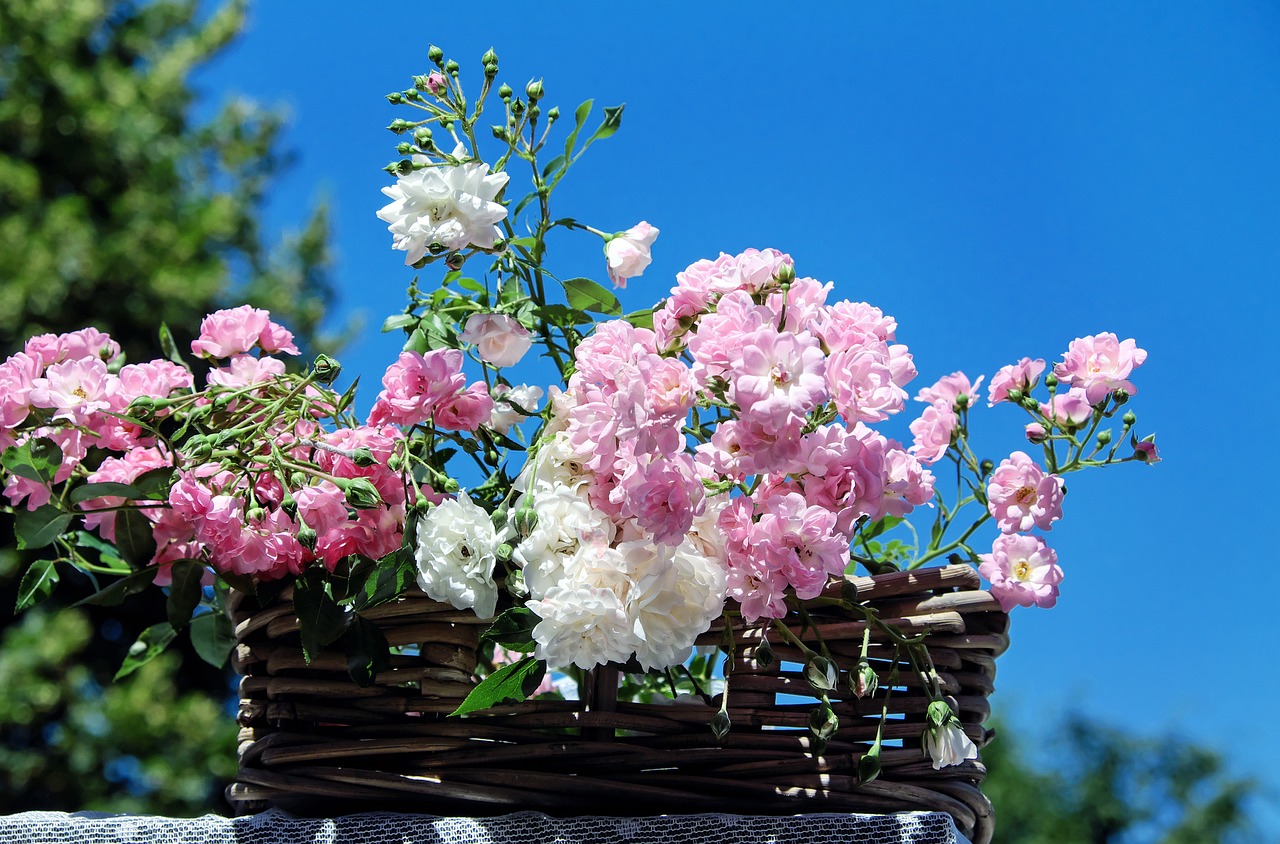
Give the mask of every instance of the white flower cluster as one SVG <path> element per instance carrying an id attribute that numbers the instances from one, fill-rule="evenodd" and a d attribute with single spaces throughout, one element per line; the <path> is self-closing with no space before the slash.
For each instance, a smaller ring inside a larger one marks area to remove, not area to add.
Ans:
<path id="1" fill-rule="evenodd" d="M 514 551 L 531 598 L 525 605 L 541 618 L 534 630 L 537 656 L 556 669 L 573 664 L 585 669 L 611 662 L 625 663 L 634 655 L 643 668 L 662 668 L 683 662 L 690 656 L 694 641 L 723 610 L 726 590 L 725 566 L 716 518 L 719 508 L 709 507 L 684 542 L 674 548 L 658 544 L 629 523 L 617 524 L 586 500 L 585 456 L 574 454 L 563 436 L 556 433 L 527 467 L 518 483 L 523 493 L 512 512 L 531 504 L 537 524 Z"/>
<path id="2" fill-rule="evenodd" d="M 493 576 L 499 540 L 489 514 L 473 502 L 465 492 L 460 492 L 456 500 L 446 500 L 433 507 L 423 516 L 418 526 L 416 557 L 419 585 L 428 596 L 439 601 L 447 602 L 459 609 L 473 609 L 479 618 L 485 619 L 494 617 L 498 594 L 497 586 Z"/>
<path id="3" fill-rule="evenodd" d="M 383 188 L 382 192 L 394 201 L 379 210 L 378 217 L 389 224 L 388 229 L 394 236 L 394 248 L 407 251 L 406 264 L 412 265 L 424 257 L 435 243 L 447 250 L 461 250 L 471 246 L 483 249 L 492 249 L 501 232 L 495 225 L 507 217 L 507 209 L 495 200 L 507 183 L 510 176 L 504 172 L 491 174 L 487 163 L 471 161 L 456 165 L 430 163 L 426 156 L 418 156 L 419 161 L 431 165 L 399 177 L 395 185 Z M 459 160 L 468 156 L 465 146 L 459 145 L 452 155 Z"/>

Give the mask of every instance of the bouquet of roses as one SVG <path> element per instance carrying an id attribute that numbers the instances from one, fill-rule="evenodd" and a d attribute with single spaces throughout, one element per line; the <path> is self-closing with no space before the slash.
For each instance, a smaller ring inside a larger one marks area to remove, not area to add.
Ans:
<path id="1" fill-rule="evenodd" d="M 1159 460 L 1153 438 L 1138 439 L 1127 404 L 1146 351 L 1109 333 L 1076 339 L 1056 366 L 1026 358 L 992 376 L 985 398 L 1025 413 L 1025 444 L 995 465 L 969 448 L 969 419 L 983 382 L 954 372 L 914 396 L 925 405 L 904 445 L 874 427 L 910 407 L 907 387 L 918 371 L 893 319 L 868 303 L 834 300 L 832 284 L 799 275 L 790 256 L 769 248 L 697 261 L 677 276 L 669 298 L 625 317 L 613 292 L 587 277 L 554 274 L 547 259 L 549 235 L 560 229 L 602 239 L 607 279 L 617 288 L 646 269 L 659 230 L 643 222 L 613 234 L 550 211 L 555 189 L 589 147 L 617 131 L 623 109 L 609 107 L 592 130 L 590 100 L 567 118 L 543 104 L 543 83 L 495 87 L 497 57 L 486 52 L 480 91 L 468 98 L 456 64 L 432 47 L 433 70 L 387 99 L 416 113 L 388 127 L 402 138 L 381 217 L 412 268 L 440 268 L 436 286 L 410 285 L 408 306 L 383 326 L 408 335 L 367 417 L 354 412 L 355 388 L 335 390 L 341 367 L 328 356 L 292 369 L 281 356 L 297 355 L 290 332 L 248 305 L 208 315 L 188 353 L 161 327 L 166 359 L 127 364 L 114 341 L 95 329 L 35 337 L 0 366 L 0 441 L 4 497 L 15 514 L 19 547 L 45 551 L 22 578 L 18 610 L 37 604 L 73 572 L 97 587 L 89 601 L 110 605 L 151 584 L 168 590 L 167 617 L 145 630 L 119 672 L 129 673 L 187 629 L 200 654 L 220 665 L 233 644 L 224 606 L 229 589 L 265 597 L 291 586 L 307 654 L 341 640 L 355 681 L 369 684 L 389 663 L 390 646 L 364 614 L 412 589 L 494 622 L 483 638 L 488 672 L 455 715 L 545 691 L 547 671 L 574 674 L 612 664 L 644 676 L 629 688 L 635 696 L 721 688 L 714 731 L 729 730 L 723 668 L 693 645 L 714 623 L 761 628 L 756 660 L 768 661 L 770 634 L 805 654 L 807 679 L 824 700 L 809 721 L 817 743 L 839 726 L 826 699 L 844 676 L 851 695 L 875 695 L 878 677 L 865 658 L 843 668 L 806 630 L 807 608 L 835 602 L 904 647 L 934 695 L 923 745 L 937 767 L 973 758 L 918 638 L 895 630 L 841 583 L 858 570 L 875 574 L 946 560 L 976 564 L 1003 608 L 1054 605 L 1064 572 L 1043 536 L 1063 514 L 1064 474 L 1087 467 Z M 535 345 L 559 374 L 545 389 L 511 376 Z M 929 512 L 929 540 L 921 541 L 909 515 Z M 955 475 L 953 498 L 942 494 L 935 471 Z M 995 535 L 988 549 L 974 538 L 989 523 Z"/>

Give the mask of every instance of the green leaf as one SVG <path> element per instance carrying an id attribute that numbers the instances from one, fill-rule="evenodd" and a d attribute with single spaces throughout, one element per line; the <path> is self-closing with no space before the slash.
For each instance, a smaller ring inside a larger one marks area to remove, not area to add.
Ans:
<path id="1" fill-rule="evenodd" d="M 163 652 L 177 636 L 177 632 L 168 622 L 161 622 L 144 630 L 129 650 L 123 663 L 113 679 L 117 681 L 130 674 Z"/>
<path id="2" fill-rule="evenodd" d="M 156 552 L 156 543 L 154 537 L 152 524 L 141 511 L 128 509 L 116 512 L 115 526 L 116 530 L 116 546 L 123 558 L 136 567 L 140 568 L 149 565 Z"/>
<path id="3" fill-rule="evenodd" d="M 616 133 L 620 125 L 625 104 L 614 107 L 604 107 L 604 119 L 601 124 L 588 140 L 584 148 L 596 140 L 609 137 Z"/>
<path id="4" fill-rule="evenodd" d="M 545 663 L 532 656 L 527 656 L 517 662 L 502 666 L 487 677 L 472 690 L 461 704 L 451 715 L 456 716 L 485 709 L 507 701 L 519 702 L 527 698 L 541 682 L 546 670 Z"/>
<path id="5" fill-rule="evenodd" d="M 475 279 L 468 277 L 460 277 L 457 282 L 460 287 L 466 290 L 477 293 L 486 293 L 485 287 Z"/>
<path id="6" fill-rule="evenodd" d="M 511 650 L 528 653 L 534 649 L 533 629 L 541 619 L 531 610 L 524 607 L 512 607 L 499 615 L 481 635 L 481 642 L 489 641 Z"/>
<path id="7" fill-rule="evenodd" d="M 364 592 L 356 596 L 353 606 L 358 612 L 387 603 L 401 595 L 416 578 L 416 565 L 412 555 L 407 549 L 401 548 L 380 560 L 375 575 L 366 580 Z"/>
<path id="8" fill-rule="evenodd" d="M 411 314 L 401 314 L 387 317 L 384 321 L 381 330 L 382 333 L 388 333 L 417 323 L 418 317 Z"/>
<path id="9" fill-rule="evenodd" d="M 565 155 L 559 155 L 546 164 L 542 171 L 542 178 L 546 181 L 548 177 L 566 164 L 567 159 Z"/>
<path id="10" fill-rule="evenodd" d="M 312 568 L 297 578 L 294 588 L 294 605 L 299 622 L 305 658 L 309 661 L 325 646 L 337 640 L 347 629 L 347 618 L 343 610 L 333 599 L 327 591 L 324 572 L 318 568 Z"/>
<path id="11" fill-rule="evenodd" d="M 130 484 L 111 482 L 99 482 L 97 483 L 87 483 L 76 487 L 69 493 L 69 498 L 72 503 L 79 503 L 98 498 L 115 497 L 133 500 L 146 498 L 147 493 L 143 490 Z"/>
<path id="12" fill-rule="evenodd" d="M 637 328 L 643 328 L 652 329 L 654 322 L 654 309 L 642 309 L 626 315 L 624 319 Z"/>
<path id="13" fill-rule="evenodd" d="M 563 327 L 593 323 L 596 319 L 585 312 L 563 305 L 554 303 L 537 308 L 534 312 L 538 318 L 553 325 Z"/>
<path id="14" fill-rule="evenodd" d="M 80 548 L 89 548 L 95 550 L 99 553 L 100 563 L 113 569 L 122 574 L 128 574 L 131 570 L 128 565 L 120 556 L 115 546 L 86 531 L 78 531 L 75 536 L 75 545 Z"/>
<path id="15" fill-rule="evenodd" d="M 403 351 L 413 351 L 422 354 L 429 350 L 426 334 L 421 328 L 417 328 L 410 334 L 403 347 Z"/>
<path id="16" fill-rule="evenodd" d="M 562 282 L 569 306 L 582 311 L 591 311 L 607 315 L 616 316 L 621 314 L 621 306 L 617 298 L 609 291 L 590 279 L 580 277 L 568 279 Z"/>
<path id="17" fill-rule="evenodd" d="M 565 150 L 565 156 L 570 157 L 579 134 L 591 112 L 593 104 L 593 100 L 589 99 L 579 105 L 575 112 L 575 126 L 566 139 Z"/>
<path id="18" fill-rule="evenodd" d="M 139 498 L 145 498 L 153 500 L 166 500 L 172 483 L 174 472 L 174 467 L 158 467 L 142 474 L 132 482 L 132 486 L 143 493 Z"/>
<path id="19" fill-rule="evenodd" d="M 15 532 L 18 549 L 39 548 L 52 544 L 56 538 L 68 528 L 72 520 L 72 514 L 64 512 L 55 504 L 49 504 L 32 511 L 20 509 L 15 512 Z"/>
<path id="20" fill-rule="evenodd" d="M 48 438 L 37 438 L 21 445 L 7 448 L 0 457 L 0 465 L 5 470 L 15 475 L 48 485 L 62 464 L 62 453 L 60 447 Z"/>
<path id="21" fill-rule="evenodd" d="M 343 638 L 349 676 L 358 686 L 365 687 L 372 685 L 378 673 L 388 670 L 391 666 L 389 643 L 382 632 L 375 623 L 356 615 Z"/>
<path id="22" fill-rule="evenodd" d="M 146 589 L 152 584 L 158 572 L 158 567 L 150 566 L 141 570 L 115 581 L 108 586 L 77 602 L 72 606 L 79 606 L 87 604 L 102 606 L 115 606 L 121 604 L 125 599 Z"/>
<path id="23" fill-rule="evenodd" d="M 162 351 L 170 361 L 183 367 L 189 369 L 190 368 L 183 358 L 182 354 L 168 325 L 162 322 L 159 331 L 159 339 Z"/>
<path id="24" fill-rule="evenodd" d="M 873 523 L 863 531 L 863 537 L 869 540 L 878 536 L 895 527 L 904 521 L 903 517 L 886 516 Z"/>
<path id="25" fill-rule="evenodd" d="M 174 562 L 171 567 L 172 582 L 166 605 L 167 618 L 171 626 L 179 630 L 188 624 L 201 599 L 203 590 L 202 584 L 205 568 L 199 561 L 187 559 Z"/>
<path id="26" fill-rule="evenodd" d="M 60 579 L 53 560 L 37 560 L 28 568 L 20 583 L 15 609 L 16 614 L 44 601 L 50 596 Z"/>
<path id="27" fill-rule="evenodd" d="M 233 627 L 231 621 L 223 612 L 208 612 L 193 618 L 188 626 L 189 633 L 194 650 L 203 660 L 216 667 L 223 667 L 235 643 Z"/>

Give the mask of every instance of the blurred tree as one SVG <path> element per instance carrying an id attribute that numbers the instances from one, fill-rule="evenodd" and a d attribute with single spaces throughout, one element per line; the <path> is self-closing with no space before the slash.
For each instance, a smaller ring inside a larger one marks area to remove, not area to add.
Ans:
<path id="1" fill-rule="evenodd" d="M 231 42 L 244 24 L 245 4 L 237 0 L 198 16 L 196 0 L 0 0 L 0 359 L 17 349 L 29 335 L 95 326 L 115 336 L 134 362 L 158 356 L 157 328 L 166 321 L 184 345 L 209 310 L 245 302 L 266 308 L 293 330 L 305 354 L 333 350 L 341 338 L 318 333 L 332 295 L 326 212 L 322 206 L 311 210 L 297 233 L 271 247 L 259 220 L 273 177 L 286 162 L 277 149 L 282 117 L 244 101 L 232 101 L 207 123 L 196 122 L 191 74 Z M 0 516 L 0 811 L 95 808 L 188 814 L 221 809 L 221 784 L 234 770 L 235 727 L 226 712 L 229 676 L 200 662 L 188 646 L 116 686 L 109 681 L 139 629 L 163 618 L 163 595 L 135 596 L 125 607 L 12 617 L 18 576 L 25 568 L 13 548 L 11 521 Z M 89 585 L 67 576 L 54 599 L 73 600 Z"/>
<path id="2" fill-rule="evenodd" d="M 981 750 L 989 774 L 982 787 L 997 811 L 995 844 L 1118 844 L 1122 842 L 1153 842 L 1181 844 L 1262 840 L 1245 806 L 1256 794 L 1255 783 L 1234 778 L 1225 773 L 1223 759 L 1217 753 L 1176 737 L 1156 738 L 1139 737 L 1076 717 L 1068 720 L 1050 749 L 1055 761 L 1053 771 L 1039 772 L 1028 764 L 1020 743 L 1002 728 L 998 739 Z"/>

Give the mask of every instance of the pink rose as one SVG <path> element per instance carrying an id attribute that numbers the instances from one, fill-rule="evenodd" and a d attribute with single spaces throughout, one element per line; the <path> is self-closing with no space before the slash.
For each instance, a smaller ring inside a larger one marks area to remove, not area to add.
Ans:
<path id="1" fill-rule="evenodd" d="M 995 469 L 987 486 L 988 508 L 1003 533 L 1027 532 L 1036 526 L 1045 531 L 1051 529 L 1052 523 L 1061 518 L 1064 483 L 1057 475 L 1047 474 L 1024 452 L 1015 452 Z"/>
<path id="2" fill-rule="evenodd" d="M 226 358 L 247 352 L 257 346 L 268 352 L 283 352 L 296 355 L 299 351 L 293 342 L 293 335 L 282 327 L 270 321 L 270 312 L 244 305 L 236 308 L 219 310 L 205 317 L 202 322 L 200 335 L 191 345 L 192 352 L 199 355 L 217 358 Z"/>
<path id="3" fill-rule="evenodd" d="M 989 386 L 989 405 L 1008 400 L 1008 392 L 1015 389 L 1025 393 L 1031 390 L 1045 367 L 1045 361 L 1041 359 L 1022 358 L 1018 363 L 1002 367 L 993 377 Z"/>
<path id="4" fill-rule="evenodd" d="M 930 404 L 943 399 L 953 406 L 957 404 L 958 398 L 963 395 L 968 406 L 972 406 L 976 401 L 979 388 L 985 376 L 979 376 L 977 380 L 971 383 L 968 378 L 963 372 L 957 371 L 942 378 L 932 386 L 921 390 L 916 396 L 916 400 Z"/>
<path id="5" fill-rule="evenodd" d="M 1058 585 L 1063 579 L 1062 569 L 1058 566 L 1056 553 L 1038 537 L 1014 534 L 1003 534 L 994 541 L 992 553 L 980 555 L 979 573 L 991 583 L 991 592 L 1006 613 L 1016 606 L 1037 606 L 1048 608 L 1055 606 L 1059 593 Z"/>
<path id="6" fill-rule="evenodd" d="M 512 366 L 522 358 L 532 345 L 532 334 L 509 315 L 491 314 L 475 314 L 469 317 L 459 338 L 465 343 L 475 344 L 481 359 L 497 367 Z"/>
<path id="7" fill-rule="evenodd" d="M 658 229 L 642 221 L 627 231 L 617 234 L 606 241 L 605 248 L 609 278 L 617 288 L 625 288 L 628 279 L 640 275 L 651 262 L 650 249 L 659 233 Z"/>
<path id="8" fill-rule="evenodd" d="M 1071 342 L 1062 362 L 1055 366 L 1054 373 L 1062 382 L 1071 386 L 1083 388 L 1090 405 L 1097 405 L 1105 399 L 1108 393 L 1121 389 L 1135 395 L 1138 389 L 1129 379 L 1132 370 L 1142 365 L 1147 357 L 1146 351 L 1137 347 L 1134 339 L 1121 340 L 1113 333 L 1103 333 L 1091 337 L 1079 338 Z"/>
<path id="9" fill-rule="evenodd" d="M 1042 414 L 1051 421 L 1062 427 L 1073 428 L 1082 426 L 1089 420 L 1093 411 L 1092 404 L 1088 399 L 1084 390 L 1076 386 L 1064 393 L 1059 393 L 1053 396 L 1049 404 L 1042 404 L 1040 409 Z"/>
<path id="10" fill-rule="evenodd" d="M 942 400 L 932 404 L 915 420 L 910 424 L 909 428 L 914 437 L 914 443 L 909 449 L 923 464 L 932 464 L 942 457 L 950 445 L 959 420 L 948 402 Z"/>
<path id="11" fill-rule="evenodd" d="M 442 400 L 436 407 L 434 418 L 435 424 L 439 429 L 473 431 L 489 420 L 495 406 L 485 384 L 477 382 L 471 385 L 466 389 Z"/>

